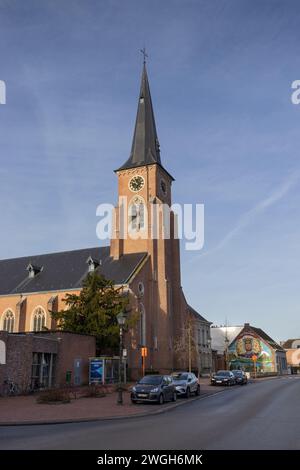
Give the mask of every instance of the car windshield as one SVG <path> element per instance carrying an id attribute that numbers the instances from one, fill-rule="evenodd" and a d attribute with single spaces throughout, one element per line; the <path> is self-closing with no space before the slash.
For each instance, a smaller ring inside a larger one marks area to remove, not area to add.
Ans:
<path id="1" fill-rule="evenodd" d="M 218 371 L 216 375 L 219 376 L 230 376 L 230 372 L 228 371 Z"/>
<path id="2" fill-rule="evenodd" d="M 238 376 L 242 376 L 243 374 L 243 372 L 239 370 L 236 370 L 232 371 L 234 375 Z"/>
<path id="3" fill-rule="evenodd" d="M 174 381 L 183 381 L 188 379 L 188 374 L 186 373 L 176 373 L 178 374 L 173 374 L 172 377 Z"/>
<path id="4" fill-rule="evenodd" d="M 138 382 L 139 384 L 156 385 L 160 384 L 162 379 L 162 376 L 145 376 Z"/>

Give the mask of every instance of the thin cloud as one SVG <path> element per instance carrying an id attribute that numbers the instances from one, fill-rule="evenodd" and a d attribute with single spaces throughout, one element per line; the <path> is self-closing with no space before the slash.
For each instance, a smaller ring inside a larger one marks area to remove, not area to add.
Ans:
<path id="1" fill-rule="evenodd" d="M 206 256 L 216 252 L 223 248 L 236 236 L 247 226 L 259 215 L 264 212 L 270 207 L 279 201 L 294 187 L 295 187 L 299 180 L 300 176 L 300 172 L 296 171 L 291 174 L 282 184 L 277 190 L 273 192 L 266 198 L 260 202 L 255 206 L 243 215 L 239 220 L 236 226 L 230 231 L 226 235 L 214 248 L 208 251 L 203 253 L 202 256 Z"/>

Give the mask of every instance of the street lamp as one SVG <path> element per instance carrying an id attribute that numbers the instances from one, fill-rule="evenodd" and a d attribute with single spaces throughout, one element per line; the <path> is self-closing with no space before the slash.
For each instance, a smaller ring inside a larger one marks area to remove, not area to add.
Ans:
<path id="1" fill-rule="evenodd" d="M 212 350 L 211 346 L 212 342 L 210 336 L 207 341 L 208 353 L 209 363 L 210 375 L 212 371 Z"/>
<path id="2" fill-rule="evenodd" d="M 123 330 L 126 320 L 126 315 L 124 312 L 120 312 L 117 316 L 117 320 L 119 325 L 119 366 L 118 376 L 119 374 L 118 381 L 118 396 L 117 403 L 121 405 L 123 404 L 122 387 L 122 376 L 121 378 L 122 370 L 122 366 L 123 346 Z"/>

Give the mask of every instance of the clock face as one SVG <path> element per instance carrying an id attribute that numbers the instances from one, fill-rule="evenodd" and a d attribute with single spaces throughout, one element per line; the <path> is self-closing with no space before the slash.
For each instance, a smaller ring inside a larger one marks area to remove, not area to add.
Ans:
<path id="1" fill-rule="evenodd" d="M 131 179 L 129 182 L 129 187 L 131 191 L 136 192 L 140 191 L 144 186 L 144 179 L 143 177 L 138 175 L 131 178 Z"/>
<path id="2" fill-rule="evenodd" d="M 167 187 L 166 182 L 162 179 L 160 183 L 161 190 L 164 195 L 166 195 L 167 191 Z"/>

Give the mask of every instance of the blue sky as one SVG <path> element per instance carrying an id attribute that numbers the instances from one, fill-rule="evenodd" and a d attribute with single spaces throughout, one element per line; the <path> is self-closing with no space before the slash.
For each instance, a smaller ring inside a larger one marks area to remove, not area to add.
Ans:
<path id="1" fill-rule="evenodd" d="M 4 258 L 97 245 L 95 209 L 100 202 L 116 202 L 117 181 L 113 171 L 128 158 L 133 131 L 141 69 L 141 57 L 138 51 L 145 44 L 149 53 L 148 70 L 164 166 L 174 175 L 173 202 L 205 203 L 205 248 L 199 253 L 182 251 L 182 281 L 188 301 L 201 313 L 216 324 L 241 324 L 248 322 L 264 329 L 278 340 L 300 336 L 300 295 L 299 290 L 300 230 L 299 151 L 300 107 L 291 103 L 291 83 L 300 77 L 300 34 L 299 23 L 300 5 L 298 1 L 244 0 L 127 1 L 113 0 L 0 0 L 0 80 L 6 80 L 8 104 L 0 106 L 0 207 L 1 213 L 0 258 Z"/>

